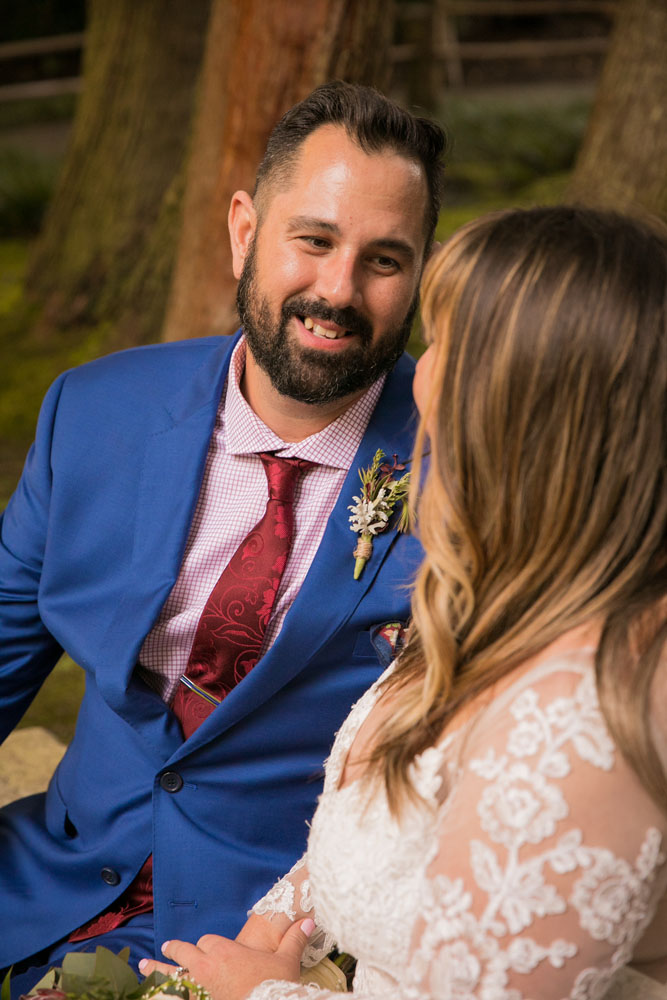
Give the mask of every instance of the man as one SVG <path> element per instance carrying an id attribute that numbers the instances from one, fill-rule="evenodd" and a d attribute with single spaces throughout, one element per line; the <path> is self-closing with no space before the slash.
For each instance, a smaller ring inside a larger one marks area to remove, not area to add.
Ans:
<path id="1" fill-rule="evenodd" d="M 393 527 L 378 535 L 361 578 L 355 581 L 348 507 L 359 490 L 358 469 L 369 465 L 378 448 L 405 461 L 411 452 L 413 421 L 410 391 L 413 365 L 402 353 L 417 300 L 418 283 L 438 215 L 443 135 L 436 125 L 413 117 L 370 89 L 338 83 L 321 87 L 284 116 L 269 140 L 253 196 L 237 191 L 228 217 L 244 336 L 147 347 L 111 356 L 61 376 L 48 393 L 23 477 L 3 519 L 0 557 L 0 703 L 3 735 L 14 726 L 63 648 L 86 670 L 86 689 L 74 738 L 46 793 L 8 806 L 0 816 L 0 967 L 16 963 L 15 989 L 26 989 L 68 950 L 131 945 L 134 962 L 170 937 L 196 938 L 206 930 L 234 936 L 252 903 L 301 853 L 319 785 L 319 770 L 334 733 L 351 704 L 382 670 L 370 638 L 382 623 L 406 621 L 409 605 L 407 585 L 419 559 L 419 544 Z M 252 560 L 265 543 L 270 508 L 274 542 L 283 546 L 255 597 L 266 603 L 258 610 L 219 598 L 238 559 Z M 232 643 L 245 633 L 231 682 L 206 671 L 225 646 L 225 630 Z M 271 483 L 276 466 L 293 468 L 289 498 Z"/>

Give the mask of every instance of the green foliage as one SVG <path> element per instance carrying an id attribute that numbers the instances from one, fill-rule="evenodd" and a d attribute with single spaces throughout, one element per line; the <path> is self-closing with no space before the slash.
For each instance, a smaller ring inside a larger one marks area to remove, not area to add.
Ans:
<path id="1" fill-rule="evenodd" d="M 25 125 L 44 122 L 65 121 L 69 122 L 73 117 L 77 99 L 75 95 L 59 95 L 57 96 L 0 103 L 0 130 L 15 128 Z"/>
<path id="2" fill-rule="evenodd" d="M 590 110 L 590 98 L 580 95 L 558 97 L 550 91 L 543 97 L 527 98 L 525 94 L 518 99 L 511 100 L 494 97 L 492 90 L 488 96 L 450 97 L 444 102 L 441 116 L 454 141 L 447 171 L 447 199 L 449 203 L 501 195 L 510 196 L 520 192 L 538 179 L 570 170 L 573 166 Z"/>
<path id="3" fill-rule="evenodd" d="M 10 1000 L 11 994 L 11 968 L 7 973 L 3 980 L 2 985 L 0 988 L 0 1000 Z"/>
<path id="4" fill-rule="evenodd" d="M 23 282 L 30 246 L 25 240 L 0 241 L 0 438 L 3 442 L 3 454 L 0 463 L 0 506 L 7 499 L 14 485 L 33 434 L 41 400 L 52 381 L 64 370 L 98 356 L 102 353 L 109 334 L 109 324 L 74 329 L 46 338 L 39 330 L 37 309 L 24 295 Z"/>
<path id="5" fill-rule="evenodd" d="M 38 232 L 55 183 L 58 167 L 53 161 L 40 158 L 12 148 L 0 150 L 0 230 L 8 236 L 34 235 Z"/>
<path id="6" fill-rule="evenodd" d="M 94 952 L 69 952 L 63 958 L 62 967 L 50 969 L 32 990 L 29 996 L 36 995 L 39 990 L 57 991 L 67 998 L 85 998 L 89 1000 L 133 1000 L 148 996 L 169 980 L 164 974 L 157 972 L 141 982 L 128 964 L 130 948 L 122 949 L 117 955 L 99 945 Z M 188 992 L 181 990 L 181 995 Z"/>
<path id="7" fill-rule="evenodd" d="M 31 991 L 28 997 L 39 996 L 39 991 L 49 991 L 41 996 L 61 1000 L 148 1000 L 158 994 L 172 995 L 183 1000 L 210 1000 L 208 993 L 201 987 L 185 976 L 169 976 L 157 971 L 141 981 L 128 964 L 130 949 L 125 947 L 117 955 L 99 945 L 94 952 L 69 952 L 64 956 L 61 967 L 50 969 Z"/>
<path id="8" fill-rule="evenodd" d="M 22 282 L 27 260 L 29 247 L 26 241 L 18 240 L 0 240 L 0 319 L 14 315 L 19 311 L 22 298 Z"/>
<path id="9" fill-rule="evenodd" d="M 493 95 L 493 90 L 488 96 L 476 95 L 472 97 L 448 96 L 440 116 L 454 143 L 447 160 L 444 204 L 436 231 L 436 240 L 444 241 L 463 225 L 485 213 L 505 208 L 557 203 L 562 200 L 590 110 L 590 98 L 583 96 L 561 98 L 549 92 L 549 99 L 537 97 L 527 101 L 525 94 L 511 100 Z M 421 324 L 417 316 L 407 346 L 408 353 L 418 359 L 425 349 L 421 333 Z"/>

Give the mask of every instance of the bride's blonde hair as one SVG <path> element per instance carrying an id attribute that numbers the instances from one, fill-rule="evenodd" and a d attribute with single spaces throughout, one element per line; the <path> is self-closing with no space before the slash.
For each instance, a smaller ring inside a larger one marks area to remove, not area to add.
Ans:
<path id="1" fill-rule="evenodd" d="M 497 213 L 472 222 L 458 232 L 428 266 L 422 286 L 422 315 L 427 341 L 433 342 L 432 392 L 418 433 L 418 454 L 429 431 L 428 471 L 417 518 L 426 556 L 413 591 L 413 633 L 388 687 L 401 693 L 370 758 L 369 773 L 383 774 L 392 808 L 397 811 L 410 789 L 408 769 L 413 758 L 440 737 L 453 715 L 493 683 L 568 630 L 593 618 L 604 623 L 597 661 L 598 691 L 612 735 L 654 798 L 665 808 L 667 781 L 649 734 L 648 705 L 654 672 L 666 640 L 667 549 L 667 238 L 654 228 L 610 214 L 566 206 Z"/>

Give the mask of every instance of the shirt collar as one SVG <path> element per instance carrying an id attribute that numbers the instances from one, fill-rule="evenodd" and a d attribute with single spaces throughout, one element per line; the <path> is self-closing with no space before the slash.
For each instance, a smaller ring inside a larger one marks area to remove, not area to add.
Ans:
<path id="1" fill-rule="evenodd" d="M 294 457 L 341 469 L 349 469 L 386 380 L 386 375 L 381 376 L 364 394 L 343 413 L 323 429 L 299 442 L 285 442 L 268 427 L 251 408 L 243 396 L 240 385 L 245 365 L 246 343 L 242 336 L 231 357 L 227 383 L 219 414 L 221 420 L 224 443 L 227 453 L 238 455 L 253 454 L 266 451 L 276 452 L 284 457 Z"/>

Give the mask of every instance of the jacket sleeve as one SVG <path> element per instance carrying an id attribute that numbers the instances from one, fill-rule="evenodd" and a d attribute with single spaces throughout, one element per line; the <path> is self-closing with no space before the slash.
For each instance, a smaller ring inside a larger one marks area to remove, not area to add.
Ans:
<path id="1" fill-rule="evenodd" d="M 28 454 L 22 477 L 0 521 L 0 741 L 4 740 L 18 722 L 62 653 L 62 649 L 46 628 L 40 617 L 39 598 L 43 562 L 49 539 L 49 510 L 52 484 L 51 445 L 56 412 L 65 376 L 61 376 L 47 393 L 41 410 L 35 441 Z"/>

